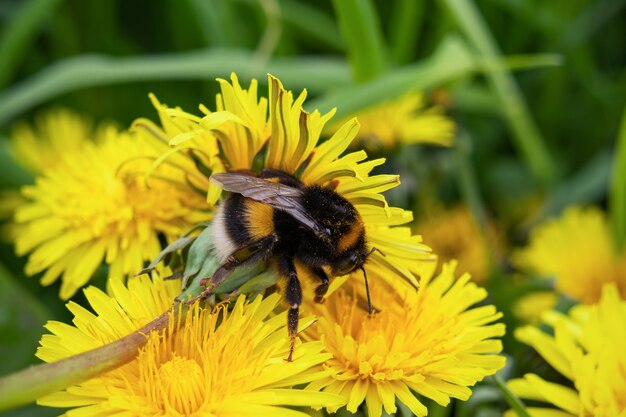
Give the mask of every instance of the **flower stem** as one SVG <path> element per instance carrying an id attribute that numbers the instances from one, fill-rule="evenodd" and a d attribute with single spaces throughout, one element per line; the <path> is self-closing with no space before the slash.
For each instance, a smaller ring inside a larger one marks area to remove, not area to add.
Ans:
<path id="1" fill-rule="evenodd" d="M 618 135 L 613 165 L 613 172 L 610 186 L 609 203 L 610 216 L 614 238 L 616 251 L 621 254 L 624 248 L 626 237 L 626 110 L 625 108 L 622 118 Z"/>
<path id="2" fill-rule="evenodd" d="M 472 159 L 472 139 L 466 131 L 461 130 L 457 136 L 457 142 L 454 151 L 457 167 L 457 179 L 461 193 L 468 207 L 479 232 L 482 242 L 488 250 L 487 259 L 491 273 L 498 266 L 496 259 L 496 251 L 490 238 L 488 232 L 488 220 L 484 202 L 480 189 L 479 183 Z"/>
<path id="3" fill-rule="evenodd" d="M 513 392 L 511 392 L 501 377 L 496 374 L 492 378 L 496 385 L 500 390 L 505 398 L 510 407 L 516 412 L 519 417 L 530 417 L 530 415 L 526 409 L 525 405 L 522 402 Z"/>
<path id="4" fill-rule="evenodd" d="M 0 378 L 0 412 L 30 403 L 43 396 L 81 382 L 128 363 L 136 357 L 138 351 L 147 341 L 149 332 L 162 330 L 168 325 L 170 313 L 178 310 L 177 304 L 174 307 L 136 331 L 116 341 L 92 350 L 66 358 L 56 362 L 37 365 Z"/>
<path id="5" fill-rule="evenodd" d="M 373 0 L 334 0 L 333 5 L 343 38 L 345 42 L 350 63 L 352 67 L 353 77 L 356 82 L 365 82 L 384 72 L 387 67 L 387 53 L 383 38 L 378 15 Z"/>
<path id="6" fill-rule="evenodd" d="M 552 187 L 556 181 L 557 177 L 554 163 L 543 138 L 531 115 L 523 95 L 511 74 L 505 71 L 498 71 L 485 74 L 502 106 L 503 112 L 513 134 L 514 143 L 524 158 L 534 176 L 546 188 Z M 489 60 L 494 59 L 499 59 L 501 54 L 495 40 L 483 18 L 473 1 L 465 0 L 441 0 L 454 17 L 459 27 L 477 50 L 479 57 Z"/>

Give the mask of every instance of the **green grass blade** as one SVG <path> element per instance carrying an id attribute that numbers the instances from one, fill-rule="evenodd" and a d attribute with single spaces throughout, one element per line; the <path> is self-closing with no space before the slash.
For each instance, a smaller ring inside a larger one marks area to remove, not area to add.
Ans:
<path id="1" fill-rule="evenodd" d="M 345 46 L 337 25 L 335 21 L 329 16 L 317 8 L 302 2 L 290 0 L 285 0 L 280 3 L 283 21 L 304 34 L 306 39 L 320 42 L 336 51 L 345 51 Z"/>
<path id="2" fill-rule="evenodd" d="M 488 235 L 488 220 L 483 197 L 474 164 L 472 153 L 472 147 L 474 143 L 467 131 L 461 130 L 457 136 L 456 143 L 453 150 L 455 157 L 457 172 L 457 181 L 462 197 L 469 209 L 474 222 L 478 229 L 483 244 L 488 250 L 485 259 L 489 266 L 489 272 L 492 272 L 497 265 L 495 261 L 495 249 Z"/>
<path id="3" fill-rule="evenodd" d="M 562 212 L 568 205 L 579 205 L 592 204 L 605 196 L 610 179 L 611 173 L 611 155 L 609 151 L 605 151 L 597 154 L 584 166 L 576 172 L 570 174 L 568 178 L 558 184 L 551 192 L 546 201 L 542 214 L 544 218 L 555 216 Z"/>
<path id="4" fill-rule="evenodd" d="M 384 100 L 394 98 L 411 89 L 423 90 L 435 87 L 470 74 L 476 70 L 477 66 L 464 43 L 453 35 L 443 41 L 438 51 L 428 59 L 417 64 L 406 66 L 392 70 L 365 84 L 344 87 L 339 91 L 331 92 L 306 104 L 309 109 L 319 109 L 325 112 L 336 107 L 338 116 L 347 115 Z"/>
<path id="5" fill-rule="evenodd" d="M 483 235 L 484 240 L 489 241 L 484 233 L 487 231 L 487 217 L 484 206 L 482 194 L 480 192 L 478 180 L 473 164 L 471 152 L 472 144 L 471 136 L 462 130 L 458 135 L 454 149 L 457 171 L 457 179 L 462 196 L 470 210 L 475 221 Z"/>
<path id="6" fill-rule="evenodd" d="M 626 0 L 613 0 L 609 1 L 605 1 L 589 2 L 589 6 L 575 19 L 568 25 L 567 29 L 562 32 L 560 40 L 560 44 L 566 48 L 571 50 L 588 41 L 596 33 L 606 25 L 609 20 L 620 13 L 622 9 L 626 4 Z"/>
<path id="7" fill-rule="evenodd" d="M 395 63 L 403 64 L 411 61 L 414 55 L 419 38 L 419 33 L 424 21 L 424 10 L 426 2 L 422 1 L 408 0 L 399 0 L 393 3 L 392 15 L 390 29 L 390 53 Z"/>
<path id="8" fill-rule="evenodd" d="M 617 140 L 610 188 L 609 203 L 610 216 L 614 235 L 616 249 L 620 254 L 624 249 L 626 234 L 626 108 L 622 116 L 622 118 L 619 132 Z"/>
<path id="9" fill-rule="evenodd" d="M 272 56 L 281 36 L 282 30 L 282 22 L 280 9 L 277 0 L 258 0 L 266 20 L 264 30 L 259 40 L 250 64 L 247 71 L 244 75 L 248 76 L 251 74 L 260 73 Z"/>
<path id="10" fill-rule="evenodd" d="M 522 402 L 513 392 L 511 392 L 506 384 L 501 378 L 500 376 L 496 374 L 492 378 L 496 385 L 502 393 L 506 401 L 512 409 L 516 412 L 519 417 L 530 417 L 530 415 Z"/>
<path id="11" fill-rule="evenodd" d="M 550 187 L 556 180 L 556 173 L 554 164 L 543 139 L 529 112 L 523 96 L 511 74 L 507 72 L 490 72 L 487 76 L 503 107 L 503 111 L 513 134 L 514 142 L 524 158 L 535 178 L 540 181 L 543 186 Z M 489 59 L 498 59 L 500 55 L 498 48 L 482 17 L 473 2 L 466 0 L 442 0 L 455 19 L 458 25 L 474 46 L 482 58 Z"/>
<path id="12" fill-rule="evenodd" d="M 510 55 L 499 57 L 494 57 L 478 59 L 484 73 L 493 72 L 503 72 L 559 66 L 563 64 L 563 56 L 556 54 L 545 53 L 543 54 L 524 54 Z"/>
<path id="13" fill-rule="evenodd" d="M 338 20 L 341 33 L 346 44 L 349 59 L 355 81 L 362 82 L 369 80 L 384 72 L 387 66 L 387 54 L 377 13 L 372 0 L 333 0 L 333 4 Z"/>
<path id="14" fill-rule="evenodd" d="M 196 17 L 197 24 L 204 39 L 206 46 L 223 47 L 228 45 L 232 29 L 229 23 L 228 14 L 222 0 L 188 0 L 190 6 L 193 10 Z"/>
<path id="15" fill-rule="evenodd" d="M 9 18 L 7 23 L 4 29 L 0 35 L 0 87 L 5 85 L 11 78 L 17 65 L 20 60 L 29 50 L 29 46 L 37 34 L 38 30 L 46 19 L 47 20 L 62 0 L 29 0 L 22 3 L 17 13 Z"/>
<path id="16" fill-rule="evenodd" d="M 252 55 L 249 51 L 223 50 L 194 51 L 185 53 L 121 58 L 93 55 L 80 56 L 66 59 L 50 66 L 0 95 L 0 124 L 4 123 L 22 112 L 59 95 L 84 88 L 139 81 L 190 79 L 208 80 L 219 76 L 226 77 L 232 72 L 244 73 L 249 67 Z M 304 88 L 314 91 L 318 91 L 348 84 L 350 79 L 349 70 L 345 61 L 340 59 L 317 57 L 297 57 L 293 58 L 274 59 L 252 76 L 264 81 L 268 72 L 280 77 L 284 84 L 294 90 Z"/>
<path id="17" fill-rule="evenodd" d="M 0 136 L 0 188 L 17 188 L 24 185 L 34 183 L 34 178 L 33 174 L 20 165 L 14 158 L 10 150 L 8 138 Z"/>
<path id="18" fill-rule="evenodd" d="M 493 93 L 490 88 L 472 83 L 462 83 L 451 88 L 452 100 L 456 108 L 460 109 L 464 114 L 469 114 L 502 115 L 502 109 L 497 103 Z"/>
<path id="19" fill-rule="evenodd" d="M 46 321 L 53 318 L 52 313 L 44 301 L 27 289 L 20 280 L 9 271 L 4 265 L 0 263 L 0 358 L 0 373 L 10 372 L 33 363 L 34 358 L 32 353 L 43 331 L 43 326 Z"/>

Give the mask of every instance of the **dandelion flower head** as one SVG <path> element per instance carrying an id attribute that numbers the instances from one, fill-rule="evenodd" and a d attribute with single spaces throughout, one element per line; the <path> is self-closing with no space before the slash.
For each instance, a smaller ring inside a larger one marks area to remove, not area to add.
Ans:
<path id="1" fill-rule="evenodd" d="M 406 224 L 412 220 L 412 212 L 389 206 L 382 193 L 400 184 L 398 175 L 370 175 L 374 168 L 384 163 L 384 159 L 369 160 L 363 150 L 343 154 L 358 134 L 359 124 L 354 118 L 344 124 L 327 140 L 320 143 L 320 135 L 325 125 L 334 114 L 334 110 L 322 115 L 318 110 L 308 113 L 302 107 L 306 96 L 306 90 L 296 97 L 282 86 L 280 81 L 272 76 L 268 76 L 269 98 L 258 98 L 258 83 L 254 79 L 246 90 L 241 86 L 237 77 L 233 74 L 230 81 L 219 79 L 221 93 L 217 95 L 215 112 L 204 106 L 199 106 L 204 115 L 200 117 L 175 108 L 170 108 L 154 100 L 163 127 L 153 127 L 144 130 L 169 135 L 169 143 L 174 147 L 167 157 L 194 159 L 198 167 L 194 175 L 208 175 L 212 173 L 239 170 L 259 172 L 263 169 L 275 169 L 294 176 L 306 185 L 317 184 L 331 187 L 354 205 L 363 220 L 368 243 L 382 251 L 386 256 L 374 252 L 368 261 L 368 268 L 383 269 L 417 285 L 417 276 L 419 272 L 419 260 L 433 260 L 429 247 L 422 244 L 420 235 L 414 235 Z M 222 191 L 211 183 L 207 187 L 208 202 L 214 204 L 218 199 Z"/>
<path id="2" fill-rule="evenodd" d="M 379 152 L 383 150 L 392 150 L 401 145 L 423 143 L 450 146 L 453 141 L 456 127 L 454 122 L 444 114 L 444 109 L 438 106 L 426 107 L 424 95 L 418 92 L 411 92 L 393 100 L 389 100 L 365 109 L 355 114 L 360 123 L 361 127 L 353 145 L 364 147 L 368 151 Z M 328 126 L 327 131 L 334 133 L 346 120 L 340 120 Z"/>
<path id="3" fill-rule="evenodd" d="M 355 413 L 360 405 L 365 402 L 369 417 L 381 417 L 383 408 L 388 415 L 396 412 L 396 399 L 403 403 L 417 416 L 426 416 L 427 409 L 414 393 L 431 399 L 444 406 L 453 398 L 467 400 L 471 394 L 470 387 L 504 366 L 504 357 L 497 355 L 503 348 L 499 339 L 504 333 L 504 324 L 493 323 L 502 316 L 493 305 L 473 306 L 486 298 L 486 291 L 470 281 L 467 273 L 455 280 L 454 271 L 456 266 L 454 262 L 443 266 L 441 273 L 435 277 L 423 275 L 419 291 L 407 286 L 399 293 L 373 273 L 369 277 L 372 300 L 376 311 L 373 317 L 368 317 L 364 283 L 354 280 L 338 289 L 323 305 L 306 304 L 319 318 L 318 323 L 307 331 L 306 336 L 313 340 L 321 340 L 332 356 L 323 366 L 332 374 L 308 385 L 309 390 L 335 393 L 342 396 L 349 412 Z M 328 407 L 331 412 L 337 409 Z"/>
<path id="4" fill-rule="evenodd" d="M 34 126 L 25 122 L 21 122 L 16 125 L 11 133 L 11 150 L 16 160 L 33 173 L 39 173 L 54 166 L 62 160 L 65 154 L 76 150 L 93 139 L 97 135 L 96 130 L 105 130 L 112 126 L 111 122 L 102 124 L 95 129 L 92 121 L 86 117 L 67 109 L 57 108 L 44 112 L 37 116 Z"/>
<path id="5" fill-rule="evenodd" d="M 620 296 L 614 283 L 604 285 L 601 297 L 597 304 L 575 306 L 566 316 L 553 310 L 543 315 L 543 323 L 554 330 L 554 334 L 549 334 L 533 326 L 525 326 L 515 331 L 515 336 L 523 342 L 531 346 L 558 372 L 572 382 L 573 388 L 548 381 L 535 374 L 526 374 L 523 378 L 511 380 L 508 386 L 521 398 L 550 404 L 552 407 L 529 407 L 528 411 L 533 416 L 562 416 L 605 417 L 626 416 L 626 357 L 624 353 L 626 349 L 626 302 Z"/>
<path id="6" fill-rule="evenodd" d="M 340 403 L 340 398 L 331 394 L 304 392 L 291 386 L 309 382 L 322 374 L 314 367 L 329 357 L 318 341 L 299 344 L 294 362 L 283 361 L 288 348 L 283 314 L 271 316 L 279 298 L 274 295 L 264 299 L 258 297 L 250 303 L 240 296 L 230 312 L 224 304 L 212 312 L 195 304 L 184 317 L 171 315 L 167 329 L 150 333 L 146 344 L 132 362 L 93 379 L 39 399 L 38 403 L 45 406 L 71 408 L 65 415 L 78 416 L 205 416 L 209 417 L 270 415 L 282 417 L 307 417 L 306 413 L 287 408 L 282 406 L 317 406 Z M 37 356 L 47 362 L 53 362 L 118 339 L 145 325 L 147 321 L 168 310 L 181 282 L 142 278 L 130 280 L 127 288 L 120 280 L 111 279 L 111 296 L 91 287 L 84 291 L 95 313 L 70 302 L 67 306 L 74 315 L 73 325 L 50 321 L 46 326 L 52 334 L 42 336 Z"/>
<path id="7" fill-rule="evenodd" d="M 483 236 L 467 207 L 460 206 L 449 209 L 438 209 L 435 215 L 427 217 L 419 222 L 416 227 L 442 263 L 456 259 L 459 265 L 458 269 L 469 273 L 473 281 L 481 284 L 485 283 L 489 275 L 490 259 L 490 249 L 485 239 L 490 239 L 494 246 L 498 245 L 499 240 L 497 231 L 493 224 L 489 223 L 486 229 L 486 236 Z"/>
<path id="8" fill-rule="evenodd" d="M 584 303 L 593 303 L 600 299 L 603 284 L 614 282 L 621 296 L 626 298 L 626 250 L 619 254 L 615 253 L 608 223 L 605 214 L 597 208 L 570 207 L 558 218 L 550 220 L 533 230 L 528 246 L 513 254 L 513 260 L 521 269 L 545 276 L 553 277 L 555 281 L 555 288 L 560 292 Z"/>
<path id="9" fill-rule="evenodd" d="M 132 275 L 141 269 L 145 261 L 153 259 L 161 251 L 160 234 L 168 240 L 177 238 L 198 222 L 207 219 L 206 204 L 203 197 L 188 186 L 177 170 L 164 166 L 154 173 L 149 184 L 143 176 L 165 145 L 152 140 L 145 140 L 110 127 L 101 131 L 94 140 L 75 150 L 69 150 L 55 167 L 44 171 L 37 177 L 34 185 L 23 187 L 22 194 L 27 201 L 17 209 L 15 216 L 16 251 L 20 255 L 30 254 L 25 269 L 28 276 L 43 272 L 41 283 L 48 286 L 61 276 L 60 297 L 66 300 L 86 283 L 103 262 L 109 266 L 109 276 Z"/>

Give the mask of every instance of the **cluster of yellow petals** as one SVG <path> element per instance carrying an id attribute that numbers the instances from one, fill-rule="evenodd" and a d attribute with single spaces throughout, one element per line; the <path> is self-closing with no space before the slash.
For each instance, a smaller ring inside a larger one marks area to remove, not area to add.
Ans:
<path id="1" fill-rule="evenodd" d="M 369 417 L 380 417 L 383 409 L 390 414 L 396 412 L 396 398 L 418 416 L 427 415 L 427 409 L 415 394 L 429 398 L 444 406 L 453 398 L 467 400 L 471 394 L 470 387 L 504 366 L 504 357 L 497 355 L 503 347 L 498 339 L 504 334 L 504 324 L 493 324 L 501 316 L 492 305 L 473 306 L 486 298 L 486 291 L 470 282 L 467 273 L 455 280 L 455 263 L 443 265 L 442 273 L 432 279 L 427 275 L 423 276 L 419 291 L 405 285 L 394 289 L 376 275 L 369 274 L 371 296 L 376 313 L 368 318 L 363 284 L 354 278 L 329 297 L 324 305 L 306 305 L 320 317 L 318 323 L 306 332 L 308 338 L 322 341 L 333 357 L 324 363 L 324 368 L 331 371 L 331 375 L 311 383 L 307 388 L 341 395 L 346 402 L 347 410 L 354 413 L 362 403 L 366 402 Z"/>
<path id="2" fill-rule="evenodd" d="M 154 173 L 148 184 L 144 176 L 152 162 L 166 146 L 153 140 L 143 140 L 110 126 L 100 130 L 95 140 L 84 143 L 79 150 L 68 151 L 54 167 L 40 173 L 34 185 L 23 187 L 22 194 L 27 201 L 16 210 L 14 227 L 16 250 L 19 255 L 30 254 L 24 271 L 30 275 L 45 271 L 41 279 L 43 285 L 51 285 L 60 275 L 62 281 L 60 298 L 67 299 L 89 280 L 103 262 L 109 265 L 109 276 L 120 277 L 138 272 L 146 262 L 157 256 L 161 249 L 159 234 L 163 234 L 168 240 L 177 238 L 198 222 L 207 219 L 206 204 L 202 196 L 186 185 L 178 170 L 165 165 Z"/>
<path id="3" fill-rule="evenodd" d="M 336 191 L 351 202 L 360 213 L 365 225 L 368 242 L 382 251 L 386 257 L 377 252 L 370 257 L 371 264 L 392 272 L 382 275 L 388 277 L 399 276 L 416 285 L 420 261 L 432 261 L 433 257 L 419 235 L 414 235 L 406 224 L 413 220 L 412 212 L 388 205 L 382 193 L 401 184 L 398 175 L 370 175 L 374 168 L 384 163 L 384 158 L 368 160 L 365 152 L 361 150 L 344 154 L 359 132 L 359 123 L 354 118 L 344 124 L 326 141 L 321 141 L 322 130 L 335 111 L 321 115 L 319 111 L 305 112 L 302 107 L 307 95 L 306 90 L 296 97 L 282 86 L 278 79 L 268 76 L 269 98 L 257 97 L 257 82 L 253 80 L 248 89 L 243 89 L 234 73 L 229 81 L 219 80 L 221 92 L 216 99 L 216 112 L 200 105 L 203 117 L 196 116 L 175 108 L 168 108 L 155 100 L 163 128 L 152 126 L 146 130 L 159 136 L 166 135 L 174 149 L 167 156 L 180 165 L 178 157 L 188 159 L 191 151 L 212 172 L 266 168 L 279 170 L 296 176 L 305 184 L 334 185 Z M 212 204 L 219 198 L 221 190 L 212 184 L 207 184 L 208 201 Z M 266 154 L 258 168 L 255 163 L 267 143 Z M 149 126 L 142 119 L 136 126 Z M 204 175 L 196 170 L 195 176 Z"/>
<path id="4" fill-rule="evenodd" d="M 281 405 L 304 406 L 341 405 L 341 398 L 333 394 L 308 392 L 291 389 L 293 385 L 307 383 L 325 374 L 314 367 L 331 356 L 323 351 L 321 342 L 307 342 L 299 345 L 293 363 L 284 361 L 289 347 L 285 327 L 285 314 L 272 315 L 280 298 L 275 295 L 263 299 L 259 297 L 247 303 L 242 296 L 235 302 L 230 312 L 224 304 L 213 311 L 203 309 L 197 304 L 185 315 L 170 316 L 169 326 L 163 331 L 151 333 L 136 360 L 96 378 L 39 399 L 39 404 L 55 407 L 76 407 L 67 414 L 74 416 L 113 415 L 170 416 L 249 416 L 268 415 L 290 417 L 307 417 L 305 413 L 281 407 Z M 172 299 L 178 291 L 181 282 L 144 278 L 129 281 L 128 289 L 120 280 L 112 280 L 110 296 L 92 287 L 84 291 L 95 315 L 73 303 L 67 305 L 74 315 L 73 326 L 52 321 L 45 326 L 54 334 L 43 336 L 37 355 L 47 362 L 52 362 L 120 338 L 144 325 L 153 318 L 169 309 Z M 310 324 L 312 318 L 304 318 L 304 322 Z"/>
<path id="5" fill-rule="evenodd" d="M 443 107 L 438 106 L 426 107 L 424 94 L 417 92 L 410 92 L 396 99 L 386 101 L 365 109 L 355 114 L 361 126 L 353 147 L 362 147 L 369 151 L 378 152 L 385 150 L 392 150 L 402 145 L 421 143 L 448 146 L 452 144 L 456 129 L 455 123 L 445 115 Z M 339 120 L 328 127 L 327 131 L 334 133 L 346 120 Z"/>
<path id="6" fill-rule="evenodd" d="M 55 108 L 37 116 L 34 126 L 25 122 L 18 123 L 11 133 L 11 151 L 15 159 L 31 172 L 36 173 L 51 169 L 61 161 L 67 153 L 78 151 L 83 145 L 88 143 L 100 134 L 94 132 L 94 127 L 92 121 L 86 117 L 64 108 Z M 110 123 L 103 123 L 96 128 L 100 131 L 115 127 Z"/>
<path id="7" fill-rule="evenodd" d="M 74 326 L 50 321 L 46 327 L 53 333 L 42 338 L 38 356 L 48 363 L 112 342 L 138 329 L 169 308 L 180 291 L 180 282 L 143 278 L 128 281 L 128 288 L 118 278 L 137 271 L 160 250 L 159 233 L 169 240 L 182 234 L 194 223 L 209 219 L 222 191 L 207 180 L 212 173 L 237 170 L 277 169 L 296 176 L 304 183 L 331 186 L 354 205 L 364 221 L 368 245 L 380 249 L 369 257 L 366 265 L 376 314 L 367 317 L 365 289 L 358 273 L 334 279 L 324 306 L 307 302 L 302 311 L 315 313 L 318 318 L 302 317 L 299 323 L 307 341 L 297 345 L 293 362 L 286 362 L 289 341 L 277 294 L 247 302 L 241 297 L 212 311 L 193 305 L 186 316 L 172 317 L 166 331 L 152 334 L 136 359 L 125 366 L 41 399 L 40 404 L 71 408 L 70 415 L 209 416 L 301 416 L 305 413 L 283 406 L 308 406 L 336 410 L 344 405 L 352 413 L 364 402 L 370 417 L 396 412 L 396 398 L 420 417 L 428 413 L 418 394 L 445 406 L 453 398 L 468 400 L 472 386 L 504 365 L 499 338 L 504 334 L 504 324 L 493 323 L 501 317 L 491 305 L 475 306 L 486 298 L 486 291 L 470 281 L 468 273 L 456 279 L 454 261 L 434 277 L 435 262 L 428 246 L 408 227 L 413 212 L 389 206 L 382 193 L 400 184 L 398 175 L 371 175 L 384 159 L 369 160 L 364 150 L 350 151 L 360 128 L 355 118 L 343 123 L 324 141 L 321 132 L 334 113 L 304 112 L 305 91 L 296 96 L 270 75 L 268 99 L 258 96 L 256 80 L 245 89 L 234 74 L 229 81 L 219 80 L 221 90 L 216 99 L 215 112 L 200 105 L 201 116 L 166 106 L 151 96 L 161 123 L 138 118 L 129 134 L 108 130 L 107 137 L 82 147 L 80 154 L 68 153 L 61 165 L 39 177 L 36 184 L 23 190 L 30 201 L 17 212 L 18 226 L 22 228 L 17 244 L 19 253 L 31 253 L 26 269 L 29 274 L 45 271 L 42 280 L 46 285 L 63 275 L 61 297 L 70 297 L 103 262 L 109 265 L 109 295 L 90 287 L 84 292 L 96 314 L 70 302 Z M 412 97 L 401 106 L 413 113 L 421 106 L 421 98 Z"/>
<path id="8" fill-rule="evenodd" d="M 524 399 L 548 403 L 557 408 L 528 407 L 528 412 L 534 417 L 562 416 L 593 417 L 613 417 L 626 416 L 626 325 L 626 301 L 621 299 L 614 283 L 603 286 L 601 299 L 596 304 L 575 306 L 567 315 L 554 311 L 547 312 L 543 317 L 544 323 L 554 329 L 554 335 L 549 334 L 536 327 L 528 326 L 519 329 L 514 333 L 518 339 L 531 346 L 557 371 L 572 382 L 573 388 L 547 381 L 535 374 L 526 374 L 523 379 L 516 379 L 509 382 L 510 389 Z M 510 411 L 509 416 L 516 415 Z"/>
<path id="9" fill-rule="evenodd" d="M 583 303 L 593 303 L 599 301 L 603 284 L 614 283 L 622 297 L 626 297 L 626 250 L 619 254 L 615 253 L 610 229 L 605 214 L 600 209 L 591 207 L 585 208 L 575 206 L 567 208 L 559 218 L 550 220 L 534 229 L 531 234 L 529 245 L 513 254 L 513 261 L 522 269 L 554 279 L 556 290 Z"/>

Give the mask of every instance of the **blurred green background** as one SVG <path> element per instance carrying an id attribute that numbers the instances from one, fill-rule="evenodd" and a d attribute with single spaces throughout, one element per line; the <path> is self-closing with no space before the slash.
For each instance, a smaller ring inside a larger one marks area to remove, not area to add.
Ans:
<path id="1" fill-rule="evenodd" d="M 489 216 L 500 221 L 510 246 L 523 241 L 530 225 L 574 202 L 606 205 L 615 144 L 626 95 L 626 13 L 624 0 L 571 0 L 563 3 L 534 0 L 490 0 L 388 1 L 358 0 L 314 1 L 276 0 L 164 0 L 158 1 L 0 0 L 0 188 L 10 190 L 33 181 L 32 176 L 11 159 L 8 143 L 14 121 L 31 120 L 42 109 L 61 105 L 98 119 L 116 120 L 123 127 L 139 116 L 156 117 L 147 95 L 152 91 L 165 103 L 194 112 L 200 102 L 212 107 L 217 85 L 213 79 L 237 72 L 244 85 L 252 77 L 259 79 L 264 93 L 267 71 L 279 77 L 289 90 L 309 89 L 306 108 L 327 110 L 336 106 L 341 116 L 413 89 L 445 93 L 447 110 L 458 124 L 457 145 L 451 149 L 423 147 L 391 156 L 387 169 L 411 177 L 401 191 L 389 196 L 395 203 L 410 208 L 420 207 L 421 201 L 436 196 L 448 204 L 465 200 L 479 223 Z M 69 320 L 56 285 L 42 289 L 35 278 L 27 279 L 22 272 L 24 260 L 16 258 L 12 246 L 5 242 L 0 249 L 0 375 L 36 362 L 33 354 L 46 319 Z M 435 415 L 498 415 L 505 406 L 490 390 L 482 390 L 471 405 L 430 412 Z M 508 285 L 505 279 L 494 279 L 489 290 L 499 309 L 509 313 L 510 301 L 526 289 Z M 5 415 L 55 415 L 58 411 L 30 406 Z M 505 260 L 493 268 L 495 277 L 504 277 L 510 270 Z M 510 338 L 506 341 L 509 354 L 519 349 Z M 505 319 L 510 328 L 515 324 L 508 314 Z M 104 284 L 104 275 L 95 284 Z"/>

